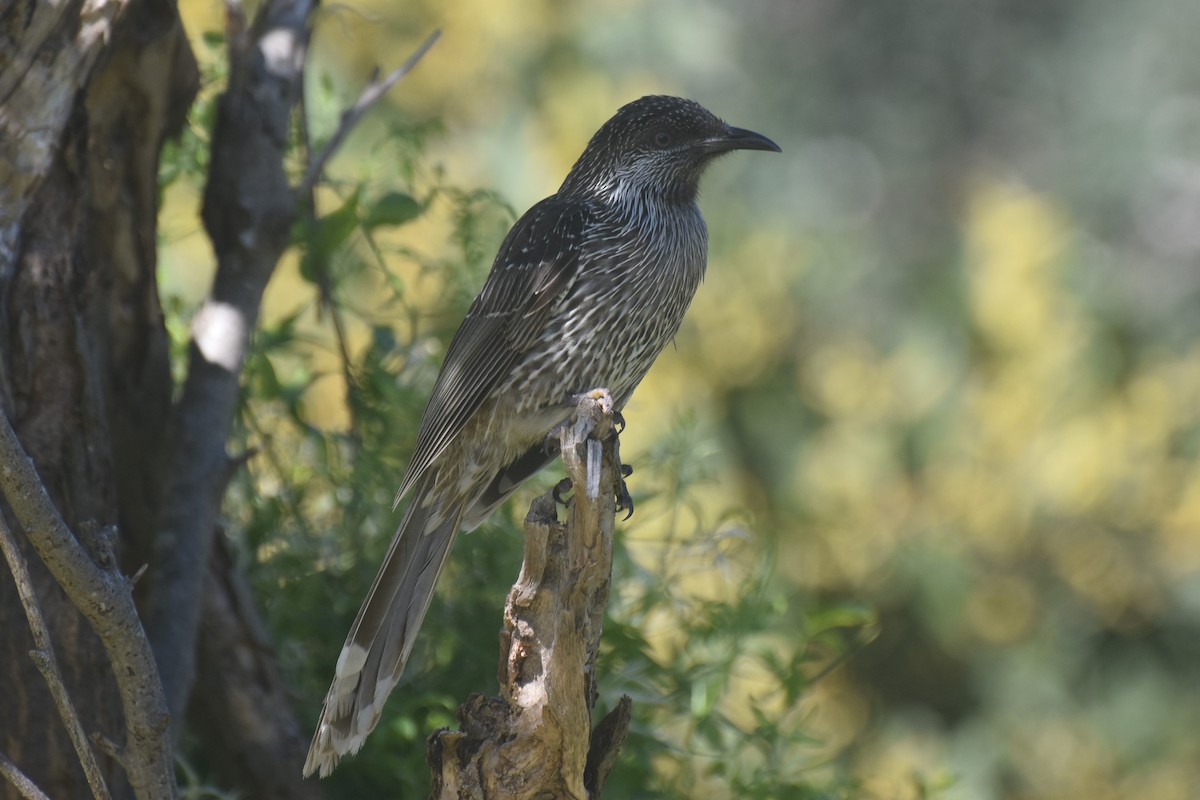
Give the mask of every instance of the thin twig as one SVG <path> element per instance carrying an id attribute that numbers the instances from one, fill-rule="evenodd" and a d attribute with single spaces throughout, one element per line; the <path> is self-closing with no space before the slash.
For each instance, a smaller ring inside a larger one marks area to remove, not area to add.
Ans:
<path id="1" fill-rule="evenodd" d="M 339 126 L 321 151 L 310 164 L 297 190 L 300 196 L 307 196 L 319 179 L 326 164 L 341 145 L 348 134 L 366 112 L 376 103 L 401 79 L 410 72 L 441 35 L 440 30 L 435 30 L 403 64 L 380 81 L 372 79 L 354 104 L 342 114 Z"/>
<path id="2" fill-rule="evenodd" d="M 94 732 L 91 737 L 96 747 L 115 761 L 119 763 L 123 763 L 124 755 L 119 745 L 98 732 Z"/>
<path id="3" fill-rule="evenodd" d="M 10 760 L 4 754 L 0 754 L 0 774 L 9 781 L 26 800 L 51 800 L 48 796 Z"/>
<path id="4" fill-rule="evenodd" d="M 334 300 L 332 287 L 326 273 L 322 287 L 322 302 L 329 310 L 339 354 L 343 379 L 345 383 L 346 403 L 350 418 L 349 440 L 356 454 L 361 445 L 359 406 L 356 393 L 357 384 L 352 369 L 344 322 L 340 308 Z"/>
<path id="5" fill-rule="evenodd" d="M 308 100 L 306 92 L 301 91 L 297 99 L 298 113 L 297 124 L 302 160 L 304 164 L 310 164 L 312 156 L 312 142 L 308 116 Z"/>
<path id="6" fill-rule="evenodd" d="M 32 659 L 48 685 L 53 700 L 74 747 L 93 795 L 98 800 L 109 800 L 110 795 L 83 728 L 63 681 L 54 652 L 49 630 L 39 606 L 25 559 L 19 550 L 15 537 L 0 514 L 0 547 L 14 577 L 19 597 L 30 627 L 36 649 L 30 652 Z"/>

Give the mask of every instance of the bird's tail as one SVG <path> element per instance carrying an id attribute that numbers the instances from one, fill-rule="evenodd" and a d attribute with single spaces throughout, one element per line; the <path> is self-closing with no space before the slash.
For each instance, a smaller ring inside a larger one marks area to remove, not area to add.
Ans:
<path id="1" fill-rule="evenodd" d="M 425 496 L 434 481 L 427 477 L 417 488 L 382 565 L 350 631 L 338 659 L 335 672 L 303 770 L 306 777 L 318 771 L 322 778 L 331 773 L 341 756 L 358 751 L 379 720 L 384 702 L 399 680 L 432 597 L 439 576 L 462 519 L 463 503 L 447 506 Z"/>

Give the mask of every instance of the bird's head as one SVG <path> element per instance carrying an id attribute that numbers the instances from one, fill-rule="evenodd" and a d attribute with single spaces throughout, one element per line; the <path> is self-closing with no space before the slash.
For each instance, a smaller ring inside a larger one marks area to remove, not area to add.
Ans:
<path id="1" fill-rule="evenodd" d="M 694 201 L 703 170 L 716 156 L 738 149 L 780 151 L 776 144 L 761 134 L 728 125 L 695 101 L 671 96 L 646 96 L 625 105 L 597 131 L 565 180 L 560 192 L 608 196 L 613 199 L 632 194 L 640 198 L 650 194 L 670 201 L 690 203 Z"/>

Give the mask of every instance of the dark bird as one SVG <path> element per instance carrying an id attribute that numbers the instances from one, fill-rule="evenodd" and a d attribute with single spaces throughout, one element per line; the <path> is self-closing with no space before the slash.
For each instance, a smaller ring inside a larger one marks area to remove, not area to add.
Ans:
<path id="1" fill-rule="evenodd" d="M 708 232 L 696 202 L 701 174 L 715 157 L 734 150 L 780 150 L 763 135 L 728 125 L 693 100 L 651 95 L 625 105 L 596 132 L 558 191 L 525 212 L 505 238 L 484 285 L 451 342 L 420 425 L 415 450 L 396 499 L 413 494 L 379 572 L 347 636 L 304 768 L 304 774 L 329 775 L 342 755 L 357 752 L 379 720 L 384 702 L 399 680 L 457 531 L 476 528 L 523 482 L 556 457 L 543 444 L 549 432 L 572 413 L 575 394 L 607 387 L 619 412 L 665 345 L 674 337 L 706 269 Z"/>

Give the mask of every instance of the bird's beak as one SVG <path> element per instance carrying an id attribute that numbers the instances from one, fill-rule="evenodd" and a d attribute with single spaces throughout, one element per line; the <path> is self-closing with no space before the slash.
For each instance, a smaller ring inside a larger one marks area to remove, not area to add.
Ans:
<path id="1" fill-rule="evenodd" d="M 736 150 L 759 150 L 781 152 L 781 148 L 767 137 L 755 132 L 737 127 L 727 126 L 724 132 L 703 142 L 704 148 L 712 153 L 721 153 Z"/>

